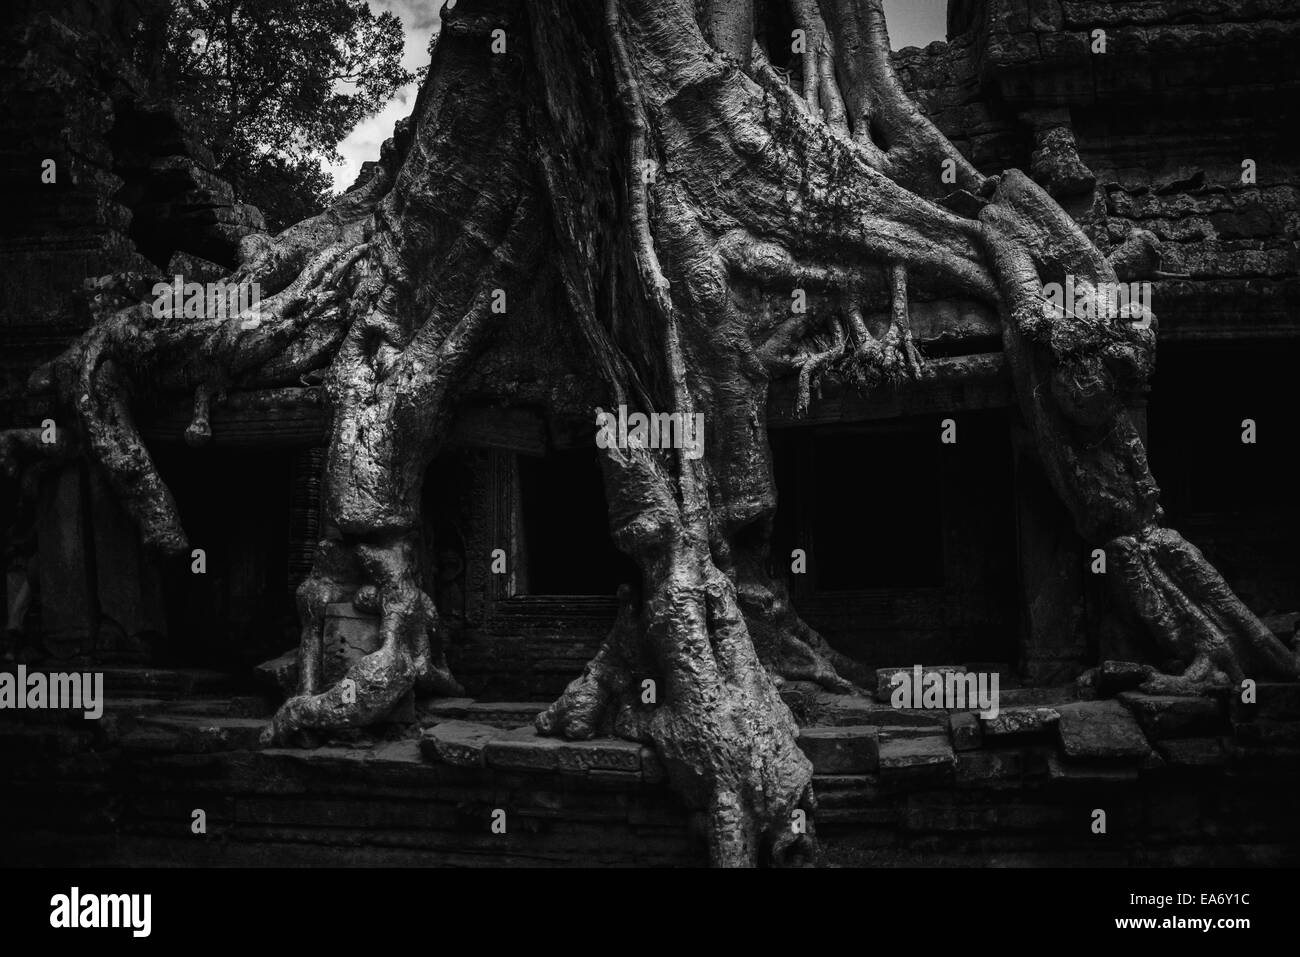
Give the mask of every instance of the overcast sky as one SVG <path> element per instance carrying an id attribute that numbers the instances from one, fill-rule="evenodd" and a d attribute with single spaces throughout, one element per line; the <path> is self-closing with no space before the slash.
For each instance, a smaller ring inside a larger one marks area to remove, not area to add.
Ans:
<path id="1" fill-rule="evenodd" d="M 344 163 L 330 168 L 336 190 L 346 189 L 355 179 L 363 162 L 378 158 L 381 143 L 391 135 L 395 122 L 410 114 L 416 90 L 412 84 L 403 90 L 379 113 L 360 124 L 338 147 Z M 914 45 L 922 46 L 945 36 L 946 0 L 884 0 L 892 45 L 896 49 Z M 367 0 L 375 12 L 391 11 L 401 18 L 406 37 L 403 65 L 412 71 L 426 64 L 429 39 L 437 27 L 442 0 Z"/>

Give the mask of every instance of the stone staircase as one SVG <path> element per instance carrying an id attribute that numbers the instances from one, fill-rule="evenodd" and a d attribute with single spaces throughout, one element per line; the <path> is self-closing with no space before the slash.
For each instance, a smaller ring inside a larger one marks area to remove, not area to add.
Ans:
<path id="1" fill-rule="evenodd" d="M 261 739 L 275 703 L 219 673 L 196 670 L 105 668 L 105 715 L 91 722 L 78 712 L 0 711 L 0 764 L 10 781 L 0 794 L 0 858 L 15 862 L 309 864 L 365 859 L 376 863 L 679 864 L 702 861 L 702 843 L 651 748 L 621 740 L 564 741 L 536 735 L 531 723 L 546 702 L 489 702 L 450 698 L 421 702 L 417 726 L 391 726 L 386 733 L 341 735 L 317 750 L 270 748 Z M 814 765 L 818 833 L 831 861 L 840 864 L 1229 863 L 1296 863 L 1300 831 L 1287 797 L 1300 779 L 1300 684 L 1260 683 L 1255 705 L 1224 698 L 1155 696 L 1103 685 L 1114 697 L 1084 699 L 1077 688 L 1005 688 L 996 718 L 967 710 L 896 709 L 872 697 L 835 694 L 795 681 L 781 691 L 801 725 L 799 743 Z M 1093 808 L 1109 809 L 1113 839 L 1099 841 L 1086 825 Z M 504 808 L 512 822 L 509 835 L 490 834 L 489 815 Z M 187 829 L 194 807 L 207 813 L 208 833 L 201 839 Z"/>

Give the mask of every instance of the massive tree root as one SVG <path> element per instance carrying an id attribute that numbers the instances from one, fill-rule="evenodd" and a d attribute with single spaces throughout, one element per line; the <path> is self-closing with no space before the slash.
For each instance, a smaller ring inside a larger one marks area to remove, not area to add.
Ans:
<path id="1" fill-rule="evenodd" d="M 1150 687 L 1196 688 L 1225 677 L 1297 675 L 1297 665 L 1188 543 L 1159 525 L 1158 492 L 1123 404 L 1150 372 L 1155 336 L 1149 322 L 1052 316 L 1040 288 L 1066 275 L 1097 286 L 1148 261 L 1135 240 L 1112 265 L 1041 189 L 1017 171 L 985 178 L 918 111 L 893 75 L 880 0 L 791 0 L 790 12 L 806 41 L 787 71 L 772 65 L 778 44 L 760 14 L 778 0 L 607 0 L 601 20 L 578 1 L 464 0 L 450 13 L 415 110 L 366 182 L 319 216 L 274 238 L 250 242 L 235 281 L 258 281 L 270 298 L 233 322 L 154 315 L 136 290 L 38 378 L 74 406 L 84 448 L 104 469 L 150 542 L 174 552 L 188 547 L 174 506 L 131 420 L 137 385 L 195 395 L 194 442 L 208 437 L 207 398 L 218 391 L 324 379 L 334 415 L 325 480 L 329 534 L 299 595 L 302 634 L 300 691 L 275 716 L 274 737 L 375 723 L 410 689 L 454 690 L 439 650 L 437 609 L 420 587 L 419 487 L 455 409 L 457 390 L 493 337 L 500 294 L 525 315 L 565 308 L 614 404 L 706 417 L 703 459 L 643 448 L 607 449 L 604 465 L 612 534 L 640 568 L 611 635 L 586 670 L 536 721 L 540 732 L 582 739 L 609 732 L 654 744 L 676 786 L 705 817 L 713 862 L 724 866 L 816 859 L 813 831 L 796 826 L 796 811 L 813 811 L 812 773 L 777 682 L 796 677 L 848 692 L 862 676 L 799 618 L 771 567 L 770 526 L 777 506 L 765 422 L 769 383 L 795 375 L 801 411 L 829 377 L 866 386 L 928 374 L 911 336 L 910 305 L 918 299 L 971 299 L 998 310 L 1019 399 L 1054 487 L 1086 538 L 1106 549 L 1118 598 L 1183 674 L 1153 675 Z M 332 687 L 323 687 L 318 651 L 325 604 L 346 600 L 379 614 L 382 645 Z M 641 707 L 642 675 L 662 682 L 653 710 Z M 495 29 L 505 30 L 510 53 L 491 52 Z M 534 293 L 558 288 L 562 304 Z"/>

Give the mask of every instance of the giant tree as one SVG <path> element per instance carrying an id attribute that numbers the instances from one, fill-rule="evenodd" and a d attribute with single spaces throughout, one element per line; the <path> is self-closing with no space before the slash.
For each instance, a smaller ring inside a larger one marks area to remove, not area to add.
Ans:
<path id="1" fill-rule="evenodd" d="M 822 376 L 839 375 L 867 385 L 925 373 L 909 331 L 909 301 L 950 297 L 978 300 L 997 313 L 1021 410 L 1052 485 L 1086 539 L 1106 551 L 1117 600 L 1179 674 L 1150 673 L 1149 689 L 1189 690 L 1250 675 L 1300 676 L 1298 664 L 1187 541 L 1160 525 L 1157 488 L 1124 405 L 1152 370 L 1155 330 L 1150 315 L 1060 314 L 1045 303 L 1041 286 L 1072 276 L 1077 288 L 1097 289 L 1151 272 L 1158 260 L 1149 234 L 1136 234 L 1107 257 L 1038 185 L 1015 169 L 986 177 L 960 155 L 913 104 L 894 75 L 880 0 L 464 0 L 449 12 L 415 107 L 365 181 L 316 217 L 247 246 L 232 280 L 260 282 L 263 303 L 234 320 L 157 318 L 147 302 L 121 302 L 35 379 L 75 407 L 79 442 L 109 477 L 149 543 L 173 552 L 188 548 L 175 506 L 136 430 L 130 402 L 134 382 L 195 396 L 194 440 L 206 435 L 208 398 L 216 389 L 279 386 L 314 372 L 324 375 L 333 415 L 326 470 L 328 535 L 300 592 L 302 686 L 273 719 L 276 738 L 376 722 L 411 688 L 454 689 L 440 649 L 438 610 L 419 584 L 420 484 L 454 417 L 459 383 L 492 352 L 502 295 L 514 310 L 559 309 L 583 342 L 609 407 L 706 415 L 703 458 L 635 446 L 602 453 L 611 533 L 640 569 L 607 640 L 585 670 L 536 721 L 541 733 L 579 739 L 609 732 L 652 743 L 676 788 L 706 817 L 712 860 L 721 866 L 808 859 L 814 839 L 790 828 L 792 811 L 815 809 L 811 772 L 777 683 L 794 677 L 849 691 L 854 668 L 801 620 L 767 561 L 776 502 L 765 418 L 770 384 L 795 376 L 802 404 Z M 379 613 L 383 644 L 332 687 L 322 687 L 318 657 L 324 605 L 347 599 Z M 665 695 L 649 714 L 633 708 L 634 676 L 650 668 L 665 677 Z M 529 294 L 546 283 L 564 291 L 559 304 Z M 808 309 L 790 310 L 793 289 L 803 290 Z M 789 60 L 792 28 L 804 42 Z"/>

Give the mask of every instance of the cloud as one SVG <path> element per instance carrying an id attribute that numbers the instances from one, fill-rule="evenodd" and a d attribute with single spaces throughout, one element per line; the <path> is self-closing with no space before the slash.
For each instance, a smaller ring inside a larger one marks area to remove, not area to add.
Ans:
<path id="1" fill-rule="evenodd" d="M 395 124 L 411 112 L 417 91 L 415 83 L 401 89 L 380 112 L 359 124 L 338 147 L 344 162 L 327 168 L 333 177 L 336 191 L 347 189 L 355 180 L 363 162 L 377 159 L 383 142 L 391 136 Z M 944 38 L 946 27 L 946 0 L 884 0 L 892 47 L 897 50 L 910 45 L 923 46 L 935 40 Z M 429 39 L 440 26 L 440 13 L 444 0 L 367 0 L 375 13 L 390 12 L 400 17 L 405 34 L 405 43 L 402 64 L 406 69 L 415 70 L 427 64 Z"/>
<path id="2" fill-rule="evenodd" d="M 333 178 L 335 191 L 346 190 L 355 180 L 363 163 L 377 159 L 383 142 L 391 136 L 396 123 L 411 113 L 417 91 L 416 84 L 410 84 L 398 91 L 394 98 L 375 115 L 360 123 L 338 146 L 343 162 L 326 168 Z M 400 18 L 405 35 L 402 66 L 409 70 L 415 70 L 428 64 L 428 45 L 431 37 L 440 27 L 440 11 L 444 0 L 368 0 L 371 10 L 376 13 L 391 12 Z"/>

